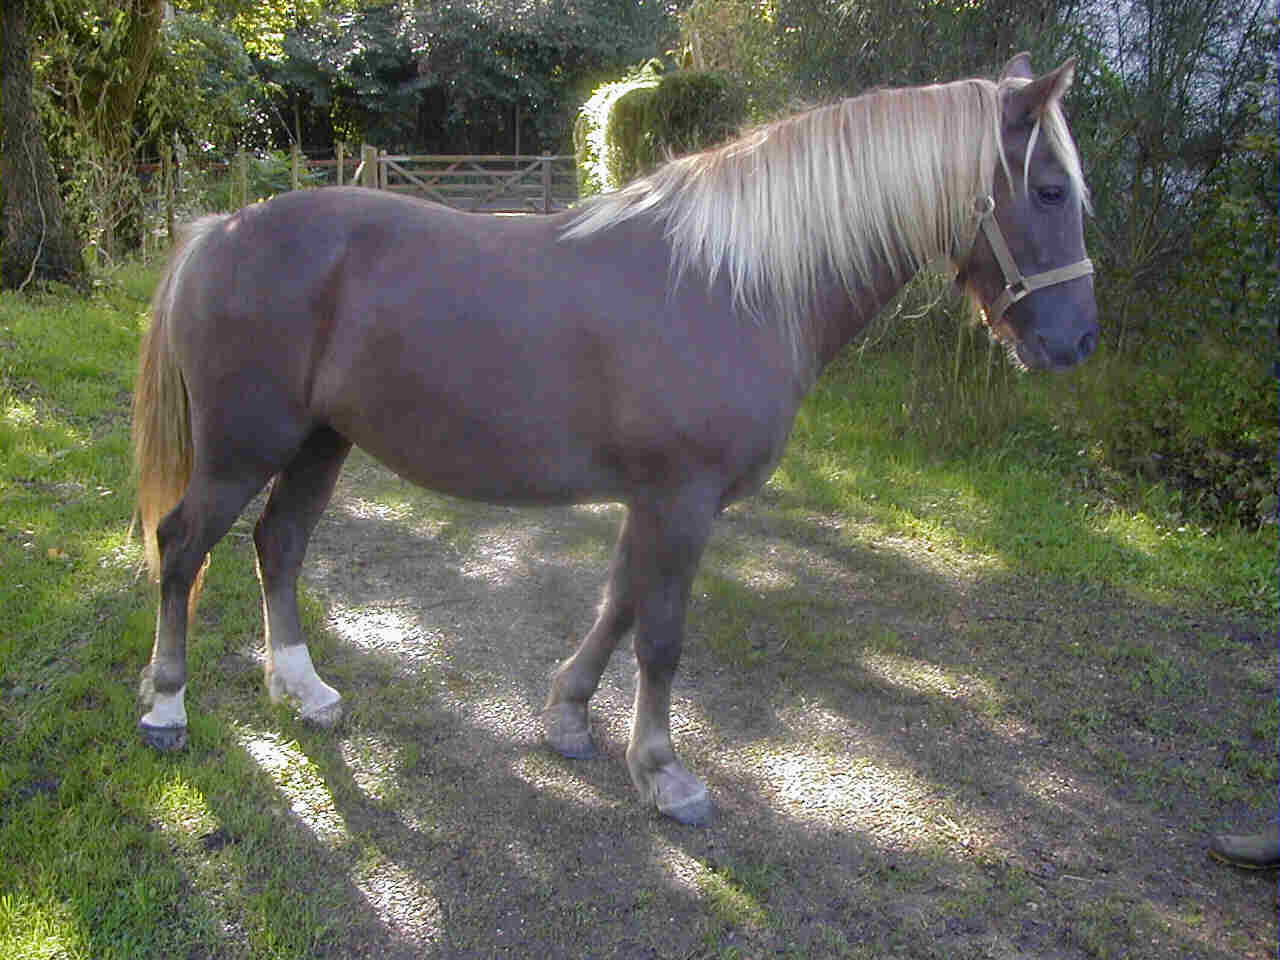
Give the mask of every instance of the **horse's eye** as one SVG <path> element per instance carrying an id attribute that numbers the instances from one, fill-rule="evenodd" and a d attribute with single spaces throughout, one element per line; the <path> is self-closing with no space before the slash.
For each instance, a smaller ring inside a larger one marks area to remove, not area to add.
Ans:
<path id="1" fill-rule="evenodd" d="M 1058 206 L 1064 203 L 1066 196 L 1066 190 L 1060 186 L 1047 186 L 1045 187 L 1037 187 L 1036 192 L 1037 198 L 1040 203 L 1047 206 Z"/>

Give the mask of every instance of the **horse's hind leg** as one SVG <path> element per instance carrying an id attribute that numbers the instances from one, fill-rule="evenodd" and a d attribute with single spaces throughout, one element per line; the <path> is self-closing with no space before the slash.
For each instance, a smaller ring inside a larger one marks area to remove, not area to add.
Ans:
<path id="1" fill-rule="evenodd" d="M 162 557 L 160 602 L 152 658 L 143 673 L 141 699 L 146 710 L 138 725 L 144 741 L 159 750 L 177 750 L 186 745 L 187 721 L 184 701 L 186 680 L 185 650 L 191 592 L 210 549 L 222 538 L 249 501 L 266 482 L 269 472 L 217 477 L 198 469 L 194 474 L 178 505 L 159 523 L 156 533 Z"/>
<path id="2" fill-rule="evenodd" d="M 297 601 L 297 581 L 309 539 L 332 494 L 351 443 L 328 427 L 311 432 L 296 456 L 274 479 L 267 504 L 254 532 L 266 627 L 266 685 L 273 702 L 286 698 L 297 701 L 301 718 L 326 728 L 336 725 L 342 716 L 341 695 L 317 676 L 302 632 Z"/>
<path id="3" fill-rule="evenodd" d="M 542 714 L 545 742 L 563 755 L 578 759 L 590 758 L 594 752 L 588 726 L 588 702 L 597 689 L 603 671 L 620 640 L 632 626 L 635 612 L 631 583 L 631 535 L 632 521 L 630 511 L 623 524 L 611 567 L 609 579 L 597 619 L 576 652 L 555 671 L 547 703 Z"/>

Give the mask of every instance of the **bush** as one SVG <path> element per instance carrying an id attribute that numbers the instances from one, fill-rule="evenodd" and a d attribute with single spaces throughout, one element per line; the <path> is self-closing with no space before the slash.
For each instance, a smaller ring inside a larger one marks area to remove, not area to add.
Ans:
<path id="1" fill-rule="evenodd" d="M 928 448 L 955 455 L 998 446 L 1007 434 L 1044 444 L 1046 455 L 1056 455 L 1058 445 L 1086 451 L 1089 475 L 1081 481 L 1108 499 L 1131 504 L 1144 486 L 1160 483 L 1169 491 L 1172 508 L 1186 519 L 1207 526 L 1240 525 L 1251 529 L 1276 520 L 1278 475 L 1276 450 L 1280 447 L 1274 341 L 1264 337 L 1250 347 L 1211 335 L 1121 352 L 1107 345 L 1079 370 L 1065 374 L 1021 374 L 942 276 L 926 272 L 912 282 L 873 324 L 860 351 L 891 351 L 910 363 L 911 380 L 896 428 L 923 439 Z"/>
<path id="2" fill-rule="evenodd" d="M 616 102 L 630 91 L 652 87 L 658 83 L 662 69 L 661 62 L 655 58 L 628 74 L 623 79 L 603 84 L 596 88 L 580 109 L 574 123 L 574 140 L 578 178 L 579 195 L 584 198 L 608 190 L 617 189 L 624 181 L 617 181 L 610 168 L 617 165 L 610 157 L 611 147 L 606 138 L 607 127 Z"/>
<path id="3" fill-rule="evenodd" d="M 579 113 L 575 126 L 575 147 L 578 157 L 580 193 L 585 196 L 604 190 L 615 189 L 655 168 L 670 157 L 716 145 L 734 135 L 746 116 L 746 99 L 742 92 L 721 73 L 682 71 L 661 76 L 652 61 L 627 79 L 598 87 Z"/>
<path id="4" fill-rule="evenodd" d="M 651 133 L 653 145 L 662 151 L 653 157 L 655 164 L 665 160 L 667 154 L 677 155 L 707 148 L 725 142 L 736 135 L 746 116 L 746 98 L 742 91 L 723 74 L 715 72 L 682 71 L 665 76 L 654 90 L 648 104 L 647 126 Z"/>
<path id="5" fill-rule="evenodd" d="M 1150 358 L 1115 358 L 1106 364 L 1083 402 L 1082 414 L 1102 460 L 1113 469 L 1170 487 L 1187 517 L 1209 524 L 1229 523 L 1253 527 L 1276 519 L 1278 425 L 1276 383 L 1273 378 L 1271 350 L 1242 351 L 1209 337 Z"/>

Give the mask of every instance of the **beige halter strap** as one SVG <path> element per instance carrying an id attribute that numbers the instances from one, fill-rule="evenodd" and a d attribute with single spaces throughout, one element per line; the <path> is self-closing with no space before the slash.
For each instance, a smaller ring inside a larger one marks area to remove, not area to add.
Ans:
<path id="1" fill-rule="evenodd" d="M 994 216 L 995 200 L 989 195 L 975 201 L 975 210 L 979 223 L 979 229 L 985 236 L 1002 271 L 1006 286 L 989 310 L 991 322 L 998 322 L 1012 305 L 1036 290 L 1094 273 L 1092 260 L 1084 258 L 1071 264 L 1025 277 L 1020 271 Z M 977 235 L 976 231 L 959 271 L 964 274 Z"/>

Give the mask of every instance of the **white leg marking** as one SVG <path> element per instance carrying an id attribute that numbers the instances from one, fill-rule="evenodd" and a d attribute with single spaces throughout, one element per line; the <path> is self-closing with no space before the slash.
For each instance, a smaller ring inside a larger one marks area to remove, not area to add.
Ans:
<path id="1" fill-rule="evenodd" d="M 185 685 L 174 694 L 155 693 L 152 704 L 152 709 L 140 719 L 143 725 L 156 728 L 186 727 L 187 717 L 184 704 L 185 690 Z"/>
<path id="2" fill-rule="evenodd" d="M 302 718 L 326 727 L 334 725 L 341 717 L 341 695 L 321 679 L 316 672 L 305 643 L 279 648 L 268 644 L 266 665 L 268 692 L 274 703 L 288 697 L 298 701 Z"/>

